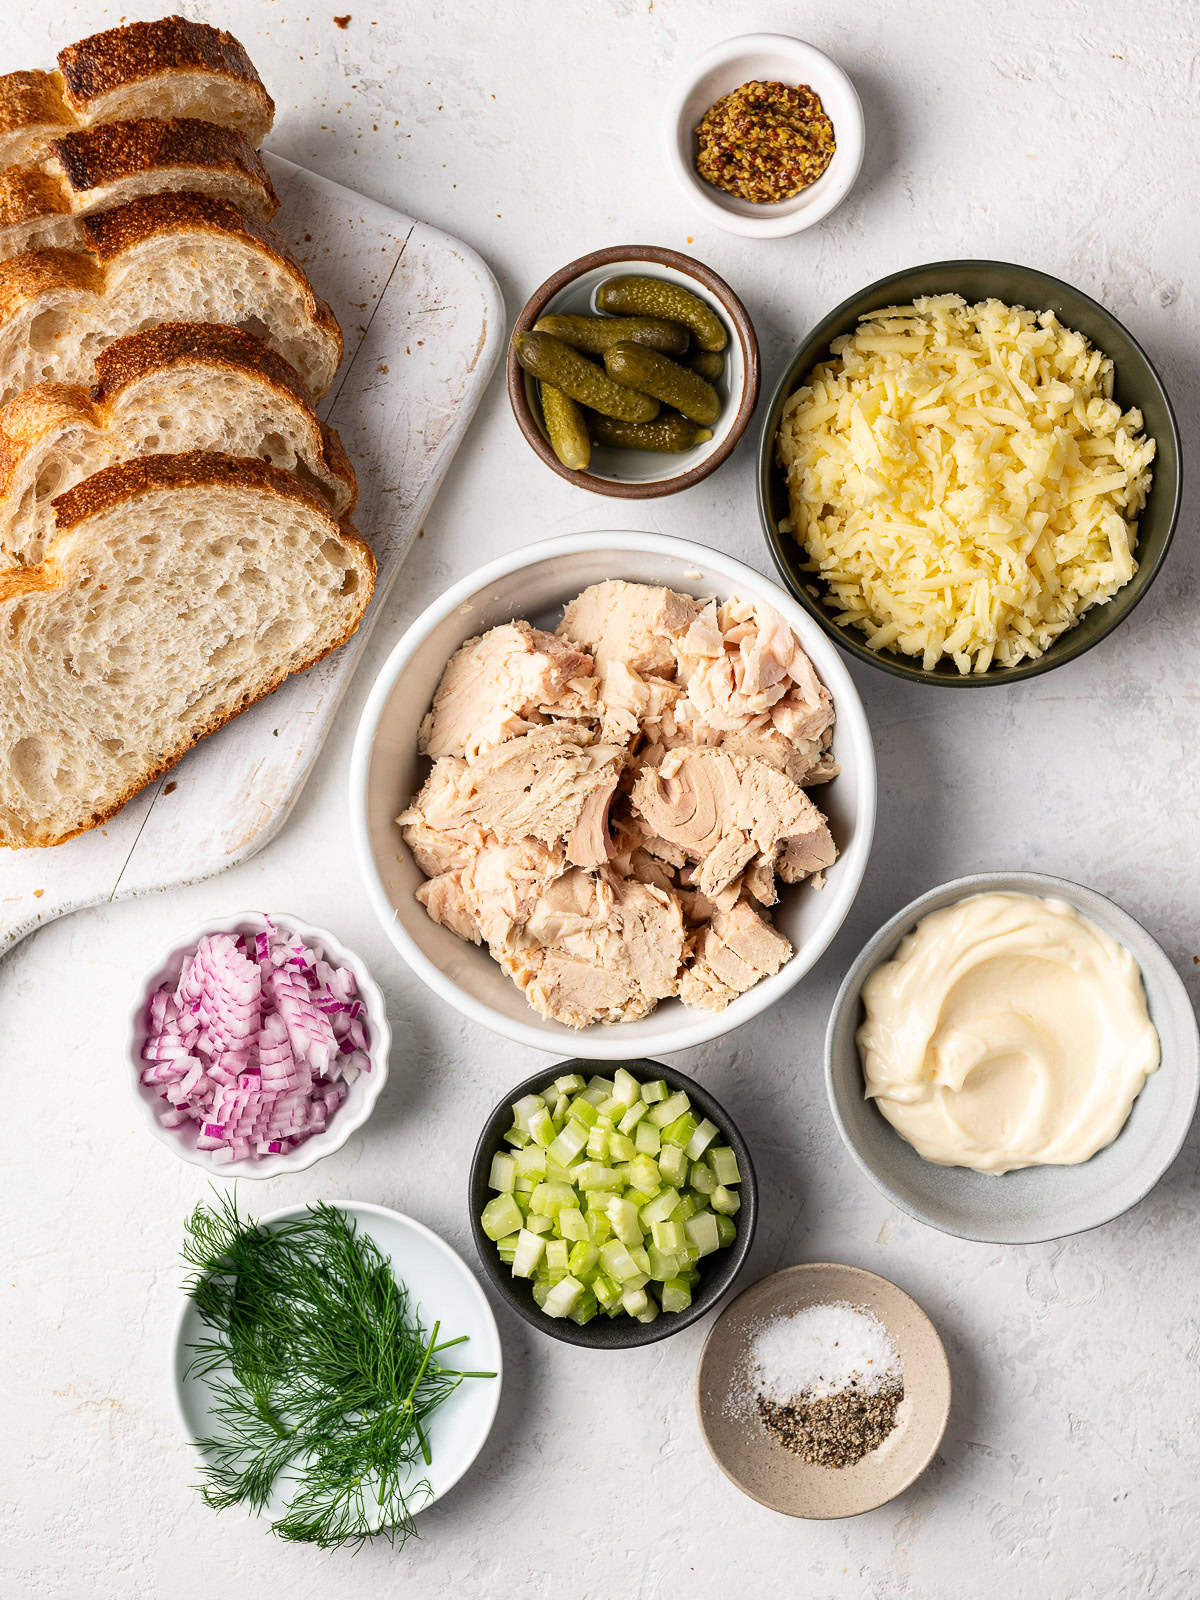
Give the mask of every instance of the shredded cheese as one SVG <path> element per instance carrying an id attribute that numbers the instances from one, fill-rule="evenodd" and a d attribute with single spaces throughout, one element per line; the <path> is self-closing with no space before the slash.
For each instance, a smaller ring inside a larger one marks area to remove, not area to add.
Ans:
<path id="1" fill-rule="evenodd" d="M 1049 312 L 1038 313 L 992 300 L 971 306 L 955 294 L 876 311 L 831 346 L 832 359 L 818 366 L 785 406 L 778 439 L 778 457 L 787 474 L 791 514 L 784 524 L 809 555 L 806 569 L 818 575 L 836 604 L 838 621 L 862 631 L 870 648 L 920 657 L 926 670 L 949 656 L 963 675 L 1038 657 L 1091 607 L 1109 599 L 1134 575 L 1137 522 L 1149 489 L 1156 442 L 1144 435 L 1140 411 L 1122 412 L 1112 397 L 1113 362 Z"/>

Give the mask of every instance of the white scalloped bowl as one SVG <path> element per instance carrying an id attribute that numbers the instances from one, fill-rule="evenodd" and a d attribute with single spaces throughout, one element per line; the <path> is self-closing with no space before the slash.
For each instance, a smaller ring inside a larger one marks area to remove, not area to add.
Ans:
<path id="1" fill-rule="evenodd" d="M 625 1060 L 669 1054 L 725 1035 L 776 1003 L 808 972 L 836 934 L 857 893 L 868 858 L 875 820 L 876 776 L 871 737 L 860 698 L 836 647 L 796 601 L 755 570 L 707 546 L 646 532 L 600 532 L 556 537 L 493 561 L 450 588 L 413 623 L 383 666 L 364 708 L 351 760 L 350 811 L 355 850 L 372 905 L 397 951 L 435 994 L 469 1018 L 518 1043 L 544 1051 L 607 1060 Z M 576 1030 L 540 1017 L 485 949 L 467 943 L 430 919 L 414 894 L 424 880 L 394 820 L 423 782 L 430 765 L 417 749 L 419 727 L 448 660 L 466 640 L 518 616 L 553 629 L 568 601 L 590 585 L 609 578 L 664 585 L 698 596 L 738 593 L 770 604 L 787 619 L 834 698 L 837 714 L 833 751 L 842 773 L 816 795 L 840 850 L 820 892 L 805 885 L 783 891 L 773 919 L 793 944 L 793 955 L 783 968 L 716 1013 L 686 1007 L 677 999 L 666 1000 L 643 1019 Z"/>
<path id="2" fill-rule="evenodd" d="M 148 1034 L 147 1015 L 149 996 L 163 984 L 177 982 L 186 956 L 205 935 L 221 933 L 252 934 L 269 931 L 261 912 L 238 912 L 226 917 L 210 919 L 181 938 L 144 973 L 137 986 L 127 1020 L 126 1051 L 132 1096 L 148 1129 L 180 1159 L 227 1179 L 264 1179 L 303 1171 L 337 1150 L 369 1119 L 387 1078 L 391 1036 L 384 997 L 363 961 L 326 929 L 312 925 L 288 913 L 270 914 L 277 927 L 321 948 L 327 961 L 351 969 L 367 1014 L 366 1028 L 372 1067 L 349 1085 L 347 1097 L 329 1119 L 326 1129 L 285 1153 L 218 1164 L 212 1161 L 212 1152 L 196 1148 L 197 1125 L 189 1121 L 178 1128 L 164 1128 L 158 1117 L 163 1104 L 159 1092 L 141 1082 L 142 1050 Z"/>

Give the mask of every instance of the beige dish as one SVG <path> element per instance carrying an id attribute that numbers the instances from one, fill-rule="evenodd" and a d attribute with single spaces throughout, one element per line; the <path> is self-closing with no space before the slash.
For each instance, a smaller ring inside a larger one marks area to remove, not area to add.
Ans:
<path id="1" fill-rule="evenodd" d="M 858 1267 L 811 1262 L 784 1269 L 752 1285 L 735 1299 L 709 1331 L 697 1373 L 697 1407 L 701 1430 L 709 1450 L 725 1475 L 744 1493 L 770 1509 L 805 1519 L 820 1520 L 854 1516 L 881 1506 L 909 1488 L 930 1463 L 943 1436 L 950 1410 L 951 1377 L 944 1349 L 934 1325 L 913 1299 L 887 1280 Z M 741 1384 L 751 1338 L 762 1322 L 834 1300 L 866 1307 L 883 1322 L 900 1355 L 905 1393 L 894 1430 L 880 1447 L 853 1466 L 835 1469 L 809 1465 L 773 1440 L 753 1415 L 738 1416 L 728 1402 Z"/>

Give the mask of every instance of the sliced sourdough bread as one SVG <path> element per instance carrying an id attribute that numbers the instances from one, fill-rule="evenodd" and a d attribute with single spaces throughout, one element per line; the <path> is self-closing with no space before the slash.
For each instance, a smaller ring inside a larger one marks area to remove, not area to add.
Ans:
<path id="1" fill-rule="evenodd" d="M 226 325 L 170 323 L 118 340 L 98 357 L 92 392 L 76 384 L 41 383 L 21 393 L 0 410 L 0 569 L 39 563 L 57 529 L 52 501 L 91 475 L 116 462 L 150 454 L 204 450 L 262 459 L 317 488 L 336 519 L 351 515 L 356 497 L 355 476 L 335 431 L 320 422 L 307 401 L 305 387 L 290 366 L 251 335 Z"/>
<path id="2" fill-rule="evenodd" d="M 0 845 L 55 845 L 102 822 L 194 745 L 279 685 L 285 678 L 314 664 L 354 633 L 370 596 L 376 568 L 369 549 L 347 525 L 337 523 L 315 492 L 264 462 L 198 452 L 153 456 L 107 468 L 58 499 L 58 533 L 41 565 L 0 574 Z"/>
<path id="3" fill-rule="evenodd" d="M 146 119 L 98 125 L 51 141 L 48 154 L 38 163 L 12 166 L 0 171 L 0 261 L 36 248 L 85 248 L 82 218 L 149 194 L 182 190 L 216 196 L 238 207 L 246 215 L 266 223 L 276 214 L 279 202 L 267 171 L 255 149 L 241 133 L 196 118 Z"/>
<path id="4" fill-rule="evenodd" d="M 287 245 L 269 224 L 256 222 L 225 201 L 197 193 L 150 195 L 83 221 L 88 251 L 34 250 L 0 264 L 0 405 L 39 381 L 90 383 L 95 357 L 118 337 L 168 321 L 225 323 L 246 328 L 292 365 L 314 398 L 327 393 L 342 355 L 341 331 L 331 308 L 315 293 Z"/>
<path id="5" fill-rule="evenodd" d="M 98 33 L 59 52 L 57 72 L 19 71 L 0 77 L 0 166 L 25 163 L 42 154 L 51 139 L 79 128 L 136 117 L 199 117 L 238 130 L 257 147 L 272 129 L 274 105 L 241 44 L 225 31 L 173 15 L 156 21 L 135 23 Z"/>

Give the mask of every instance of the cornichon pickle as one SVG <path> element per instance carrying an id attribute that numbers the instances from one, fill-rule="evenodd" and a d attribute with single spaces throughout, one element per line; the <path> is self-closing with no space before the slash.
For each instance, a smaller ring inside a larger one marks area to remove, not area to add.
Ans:
<path id="1" fill-rule="evenodd" d="M 606 415 L 637 422 L 651 422 L 660 411 L 657 400 L 613 381 L 602 368 L 560 340 L 546 333 L 516 332 L 512 339 L 520 365 L 537 378 L 559 388 L 572 399 Z"/>
<path id="2" fill-rule="evenodd" d="M 539 385 L 543 416 L 550 442 L 559 461 L 567 468 L 578 471 L 586 471 L 589 463 L 591 445 L 582 408 L 559 388 L 546 382 Z"/>
<path id="3" fill-rule="evenodd" d="M 718 352 L 699 350 L 690 355 L 688 363 L 691 368 L 707 381 L 714 384 L 722 377 L 724 369 L 724 356 Z"/>
<path id="4" fill-rule="evenodd" d="M 700 348 L 707 351 L 721 351 L 729 341 L 724 325 L 708 304 L 678 284 L 659 278 L 624 274 L 605 281 L 596 292 L 596 307 L 606 313 L 664 318 L 682 323 L 689 328 Z"/>
<path id="5" fill-rule="evenodd" d="M 714 388 L 691 369 L 683 367 L 658 352 L 624 341 L 605 353 L 605 364 L 611 378 L 664 402 L 698 424 L 711 425 L 720 415 L 721 401 Z"/>
<path id="6" fill-rule="evenodd" d="M 681 415 L 667 414 L 650 423 L 636 424 L 596 415 L 589 420 L 589 431 L 595 444 L 677 454 L 712 438 L 711 429 L 700 427 Z"/>
<path id="7" fill-rule="evenodd" d="M 602 317 L 551 314 L 538 319 L 533 331 L 550 334 L 577 348 L 593 354 L 602 354 L 616 342 L 630 341 L 671 354 L 684 354 L 690 342 L 690 330 L 682 324 L 655 317 Z"/>

